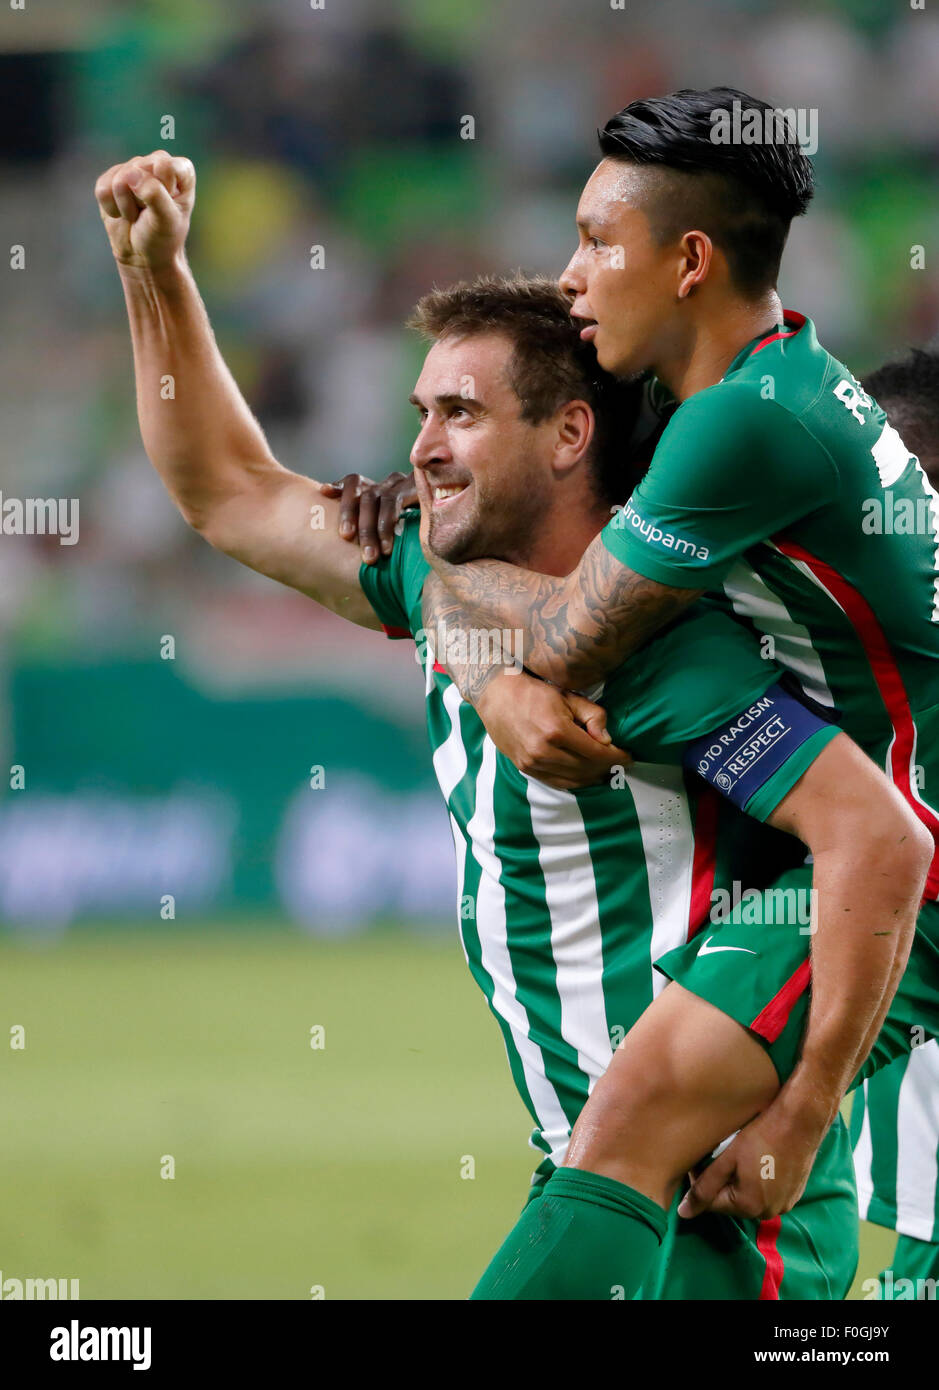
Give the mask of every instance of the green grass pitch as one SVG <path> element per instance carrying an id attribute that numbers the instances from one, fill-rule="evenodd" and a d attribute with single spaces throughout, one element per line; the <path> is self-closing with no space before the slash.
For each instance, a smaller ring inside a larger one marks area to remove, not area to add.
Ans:
<path id="1" fill-rule="evenodd" d="M 499 1032 L 469 976 L 456 940 L 428 941 L 389 931 L 334 944 L 261 929 L 228 933 L 76 933 L 48 949 L 5 939 L 0 945 L 0 1264 L 3 1278 L 79 1278 L 81 1298 L 308 1299 L 319 1288 L 327 1299 L 464 1298 L 517 1215 L 535 1160 L 526 1143 L 530 1122 L 512 1087 Z M 865 1226 L 856 1288 L 890 1259 L 892 1234 Z M 18 1024 L 25 1028 L 25 1048 L 8 1045 Z M 316 1026 L 325 1030 L 324 1047 L 310 1047 Z"/>

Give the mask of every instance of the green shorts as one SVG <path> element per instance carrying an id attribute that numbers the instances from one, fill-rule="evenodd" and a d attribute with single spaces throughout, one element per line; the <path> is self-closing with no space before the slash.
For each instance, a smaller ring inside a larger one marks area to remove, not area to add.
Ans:
<path id="1" fill-rule="evenodd" d="M 656 969 L 740 1023 L 764 1045 L 782 1082 L 789 1076 L 798 1058 L 810 1001 L 810 911 L 811 867 L 799 866 L 780 877 L 769 890 L 747 892 L 721 921 L 706 923 L 689 943 L 656 960 Z M 882 1029 L 869 1056 L 851 1085 L 855 1086 L 931 1036 L 939 1036 L 939 903 L 931 902 L 922 906 L 909 961 Z"/>
<path id="2" fill-rule="evenodd" d="M 635 1299 L 645 1301 L 718 1300 L 737 1301 L 844 1300 L 854 1278 L 858 1256 L 858 1211 L 850 1143 L 846 1127 L 839 1117 L 825 1136 L 815 1160 L 803 1196 L 790 1213 L 764 1221 L 736 1218 L 724 1214 L 704 1213 L 691 1221 L 677 1216 L 677 1208 L 686 1188 L 681 1186 L 670 1209 L 661 1250 Z M 547 1158 L 537 1170 L 528 1200 L 538 1200 L 554 1165 Z"/>
<path id="3" fill-rule="evenodd" d="M 708 1300 L 844 1300 L 857 1268 L 859 1231 L 857 1201 L 847 1128 L 839 1117 L 822 1142 L 801 1200 L 789 1213 L 762 1221 L 734 1218 L 723 1214 L 705 1213 L 689 1221 L 676 1215 L 685 1186 L 675 1195 L 661 1251 L 636 1298 L 647 1301 Z"/>

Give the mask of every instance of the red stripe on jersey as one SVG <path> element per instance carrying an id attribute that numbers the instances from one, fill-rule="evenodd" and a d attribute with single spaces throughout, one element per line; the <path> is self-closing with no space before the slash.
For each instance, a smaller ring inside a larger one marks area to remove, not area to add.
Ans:
<path id="1" fill-rule="evenodd" d="M 937 846 L 923 896 L 931 899 L 939 895 L 939 818 L 934 811 L 914 795 L 911 779 L 911 764 L 916 744 L 916 728 L 901 675 L 886 637 L 872 609 L 860 592 L 826 562 L 816 557 L 794 542 L 777 537 L 772 540 L 783 555 L 805 564 L 847 616 L 860 640 L 895 734 L 890 749 L 891 778 L 917 816 L 930 831 Z"/>
<path id="2" fill-rule="evenodd" d="M 720 797 L 711 787 L 704 787 L 698 797 L 694 828 L 694 848 L 692 870 L 692 886 L 690 902 L 688 940 L 692 938 L 708 918 L 712 899 L 716 862 L 717 829 L 720 810 Z"/>
<path id="3" fill-rule="evenodd" d="M 769 336 L 760 342 L 753 350 L 752 356 L 760 351 L 768 345 L 775 341 L 793 336 L 797 330 L 791 330 L 789 331 L 779 331 Z"/>
<path id="4" fill-rule="evenodd" d="M 795 1003 L 808 987 L 811 979 L 811 961 L 807 957 L 793 974 L 782 986 L 774 997 L 760 1012 L 749 1026 L 751 1030 L 771 1043 L 775 1042 L 781 1034 L 787 1023 Z"/>
<path id="5" fill-rule="evenodd" d="M 778 1300 L 780 1287 L 784 1273 L 784 1262 L 777 1247 L 777 1243 L 781 1228 L 781 1215 L 759 1222 L 756 1241 L 758 1249 L 765 1259 L 765 1271 L 759 1301 Z"/>
<path id="6" fill-rule="evenodd" d="M 435 659 L 432 666 L 433 671 L 441 674 L 448 675 L 449 674 L 445 666 Z"/>
<path id="7" fill-rule="evenodd" d="M 386 636 L 391 639 L 402 639 L 411 638 L 412 634 L 409 629 L 386 625 L 387 624 L 381 623 L 382 629 Z"/>
<path id="8" fill-rule="evenodd" d="M 761 340 L 750 355 L 754 355 L 772 342 L 793 336 L 806 324 L 806 317 L 795 311 L 784 311 L 784 324 L 793 323 L 794 327 L 789 331 L 777 331 Z"/>

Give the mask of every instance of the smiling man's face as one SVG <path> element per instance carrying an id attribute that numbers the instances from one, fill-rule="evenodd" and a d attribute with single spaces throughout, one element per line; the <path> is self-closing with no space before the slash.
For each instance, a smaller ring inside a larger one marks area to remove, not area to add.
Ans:
<path id="1" fill-rule="evenodd" d="M 501 332 L 479 332 L 462 338 L 444 337 L 431 346 L 410 400 L 418 410 L 420 427 L 411 455 L 421 506 L 430 513 L 430 548 L 453 564 L 482 557 L 504 557 L 522 548 L 551 504 L 551 463 L 558 426 L 550 420 L 535 426 L 522 418 L 522 405 L 510 381 L 514 344 Z"/>

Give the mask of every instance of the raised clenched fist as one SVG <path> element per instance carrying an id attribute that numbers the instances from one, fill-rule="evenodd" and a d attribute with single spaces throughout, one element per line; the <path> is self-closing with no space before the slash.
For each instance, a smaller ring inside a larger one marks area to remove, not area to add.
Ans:
<path id="1" fill-rule="evenodd" d="M 164 149 L 113 166 L 97 179 L 95 194 L 115 259 L 121 264 L 141 268 L 158 269 L 172 263 L 184 247 L 195 198 L 195 168 L 189 159 L 172 156 Z"/>

